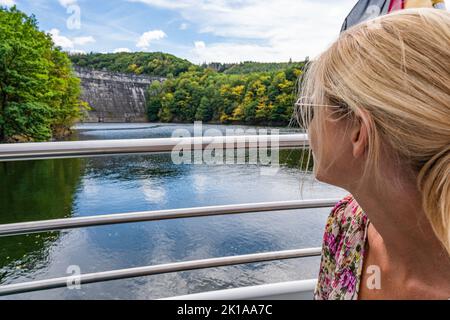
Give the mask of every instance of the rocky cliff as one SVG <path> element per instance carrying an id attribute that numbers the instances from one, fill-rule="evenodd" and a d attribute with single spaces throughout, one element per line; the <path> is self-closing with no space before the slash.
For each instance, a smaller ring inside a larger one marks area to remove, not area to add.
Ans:
<path id="1" fill-rule="evenodd" d="M 82 93 L 82 100 L 88 102 L 92 109 L 86 116 L 85 122 L 143 122 L 147 121 L 146 103 L 146 91 L 150 84 L 155 81 L 164 81 L 164 78 L 146 76 L 129 74 L 116 73 L 80 68 L 75 68 L 76 75 L 81 79 Z"/>

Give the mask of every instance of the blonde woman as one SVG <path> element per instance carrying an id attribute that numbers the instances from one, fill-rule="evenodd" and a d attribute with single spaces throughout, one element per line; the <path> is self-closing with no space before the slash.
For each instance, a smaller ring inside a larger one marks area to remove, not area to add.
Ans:
<path id="1" fill-rule="evenodd" d="M 343 33 L 331 47 L 310 65 L 305 77 L 302 95 L 297 104 L 299 120 L 308 129 L 315 166 L 314 171 L 318 180 L 344 188 L 351 193 L 333 209 L 326 226 L 319 279 L 315 295 L 316 299 L 450 299 L 450 15 L 446 10 L 426 9 L 407 9 L 383 16 L 358 25 Z"/>

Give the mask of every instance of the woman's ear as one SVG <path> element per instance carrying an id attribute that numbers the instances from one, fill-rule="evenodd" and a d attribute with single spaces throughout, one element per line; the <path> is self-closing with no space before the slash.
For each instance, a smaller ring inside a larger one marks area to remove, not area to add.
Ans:
<path id="1" fill-rule="evenodd" d="M 351 141 L 353 153 L 354 158 L 359 158 L 365 155 L 368 145 L 368 141 L 370 126 L 368 115 L 362 112 L 360 112 L 354 125 L 351 132 Z"/>

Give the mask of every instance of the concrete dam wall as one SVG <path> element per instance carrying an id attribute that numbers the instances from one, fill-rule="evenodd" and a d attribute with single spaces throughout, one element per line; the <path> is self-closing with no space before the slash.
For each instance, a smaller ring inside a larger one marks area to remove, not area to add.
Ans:
<path id="1" fill-rule="evenodd" d="M 146 92 L 151 83 L 155 81 L 163 82 L 164 78 L 110 72 L 79 68 L 75 68 L 76 75 L 81 79 L 82 95 L 81 99 L 89 104 L 92 109 L 87 114 L 83 122 L 147 122 L 146 101 Z"/>

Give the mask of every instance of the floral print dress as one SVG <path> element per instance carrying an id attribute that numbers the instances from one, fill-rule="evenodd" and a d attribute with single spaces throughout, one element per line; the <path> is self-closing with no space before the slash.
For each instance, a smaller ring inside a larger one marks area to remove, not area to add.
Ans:
<path id="1" fill-rule="evenodd" d="M 327 221 L 323 242 L 322 255 L 317 287 L 315 293 L 315 300 L 357 300 L 362 272 L 364 255 L 366 250 L 367 233 L 369 222 L 367 216 L 352 196 L 348 195 L 334 207 Z"/>

